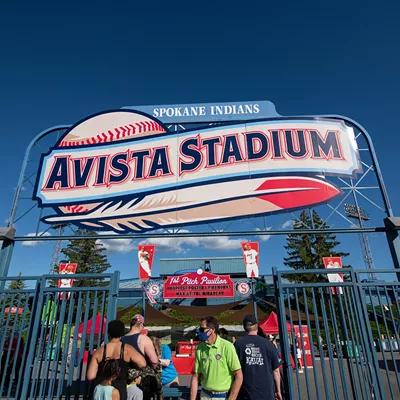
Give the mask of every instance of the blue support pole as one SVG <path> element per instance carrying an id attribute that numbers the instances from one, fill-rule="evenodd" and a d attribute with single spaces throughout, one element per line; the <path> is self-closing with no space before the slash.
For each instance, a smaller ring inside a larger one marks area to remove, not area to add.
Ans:
<path id="1" fill-rule="evenodd" d="M 43 278 L 38 281 L 36 287 L 34 299 L 37 301 L 32 308 L 32 314 L 31 321 L 34 321 L 32 331 L 28 332 L 32 335 L 27 338 L 27 346 L 28 350 L 25 367 L 25 372 L 22 389 L 21 390 L 21 399 L 25 399 L 28 398 L 28 392 L 30 385 L 31 377 L 34 365 L 33 364 L 34 359 L 37 347 L 37 339 L 40 328 L 41 322 L 40 314 L 43 308 L 44 292 L 45 282 L 47 281 Z"/>
<path id="2" fill-rule="evenodd" d="M 391 218 L 384 218 L 384 222 L 386 230 L 385 231 L 391 255 L 393 260 L 394 266 L 399 272 L 396 273 L 398 281 L 400 281 L 400 240 L 398 229 L 400 225 L 400 218 L 393 217 Z"/>
<path id="3" fill-rule="evenodd" d="M 107 321 L 115 320 L 116 318 L 117 308 L 117 304 L 119 289 L 120 272 L 119 271 L 115 271 L 112 276 L 110 280 L 110 294 L 108 306 L 107 317 Z"/>
<path id="4" fill-rule="evenodd" d="M 144 319 L 145 317 L 146 301 L 146 296 L 144 291 L 143 289 L 142 296 L 142 313 Z"/>
<path id="5" fill-rule="evenodd" d="M 13 252 L 15 241 L 13 240 L 5 239 L 7 240 L 3 240 L 2 245 L 0 251 L 0 277 L 7 277 L 12 254 Z M 0 283 L 0 290 L 5 288 L 4 287 L 5 281 L 4 281 Z"/>
<path id="6" fill-rule="evenodd" d="M 252 279 L 252 292 L 253 308 L 253 312 L 256 319 L 258 322 L 257 307 L 256 298 L 255 294 L 256 290 L 256 284 L 257 284 L 255 279 Z"/>
<path id="7" fill-rule="evenodd" d="M 12 254 L 15 242 L 14 238 L 16 232 L 14 228 L 2 228 L 0 238 L 2 241 L 0 252 L 0 278 L 4 278 L 7 277 Z M 4 289 L 5 280 L 0 283 L 0 289 Z"/>
<path id="8" fill-rule="evenodd" d="M 284 301 L 284 295 L 282 291 L 281 281 L 281 277 L 275 266 L 272 270 L 274 284 L 275 298 L 275 303 L 277 306 L 276 310 L 277 312 L 279 328 L 279 333 L 281 341 L 282 357 L 283 355 L 284 363 L 283 367 L 284 369 L 284 377 L 285 399 L 291 399 L 295 392 L 294 389 L 292 374 L 292 365 L 291 361 L 290 352 L 289 338 L 287 333 L 286 322 L 285 306 Z"/>

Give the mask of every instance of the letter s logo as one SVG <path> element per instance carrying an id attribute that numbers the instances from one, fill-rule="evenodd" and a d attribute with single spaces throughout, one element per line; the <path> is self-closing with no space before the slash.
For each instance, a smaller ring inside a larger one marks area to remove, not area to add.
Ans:
<path id="1" fill-rule="evenodd" d="M 236 289 L 238 294 L 241 296 L 247 296 L 250 291 L 250 287 L 248 283 L 246 282 L 239 282 L 237 285 Z"/>
<path id="2" fill-rule="evenodd" d="M 153 296 L 157 296 L 160 292 L 160 290 L 158 286 L 156 285 L 151 285 L 149 289 L 149 293 Z"/>

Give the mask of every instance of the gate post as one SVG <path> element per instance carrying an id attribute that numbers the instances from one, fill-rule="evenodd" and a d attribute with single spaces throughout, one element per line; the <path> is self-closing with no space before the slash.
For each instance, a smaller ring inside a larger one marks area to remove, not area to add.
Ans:
<path id="1" fill-rule="evenodd" d="M 252 291 L 253 308 L 253 312 L 256 319 L 258 322 L 257 308 L 256 297 L 255 292 L 256 294 L 256 287 L 257 283 L 255 279 L 253 278 L 251 279 Z"/>
<path id="2" fill-rule="evenodd" d="M 110 280 L 110 296 L 108 306 L 107 316 L 107 320 L 108 322 L 113 320 L 116 318 L 117 308 L 117 300 L 119 292 L 119 287 L 120 273 L 119 271 L 115 271 L 112 276 Z"/>
<path id="3" fill-rule="evenodd" d="M 22 372 L 24 377 L 23 381 L 23 385 L 21 391 L 21 399 L 26 399 L 29 397 L 27 395 L 31 382 L 33 362 L 37 348 L 36 344 L 41 320 L 43 306 L 44 290 L 46 283 L 46 278 L 41 278 L 37 283 L 34 300 L 35 298 L 36 302 L 32 306 L 32 314 L 31 321 L 34 321 L 33 326 L 29 332 L 28 337 L 26 342 L 26 346 L 29 350 L 27 356 Z"/>
<path id="4" fill-rule="evenodd" d="M 0 240 L 2 241 L 2 245 L 0 251 L 0 278 L 7 277 L 12 253 L 15 244 L 14 237 L 16 232 L 14 228 L 0 228 Z M 5 281 L 2 281 L 0 289 L 4 288 Z"/>
<path id="5" fill-rule="evenodd" d="M 390 217 L 384 219 L 385 231 L 388 242 L 391 255 L 393 260 L 394 266 L 397 269 L 399 269 L 399 272 L 396 273 L 398 281 L 400 281 L 400 239 L 398 232 L 400 228 L 400 217 Z"/>
<path id="6" fill-rule="evenodd" d="M 364 291 L 360 279 L 359 274 L 352 270 L 350 271 L 351 279 L 353 283 L 355 296 L 357 301 L 355 303 L 357 313 L 360 321 L 361 333 L 365 339 L 366 347 L 365 351 L 367 360 L 367 365 L 370 367 L 372 383 L 372 389 L 375 389 L 375 397 L 374 398 L 378 400 L 386 398 L 385 395 L 381 378 L 379 366 L 376 355 L 376 349 L 374 345 L 374 341 L 366 304 Z"/>
<path id="7" fill-rule="evenodd" d="M 286 323 L 284 300 L 284 293 L 282 292 L 280 276 L 275 266 L 272 270 L 275 292 L 275 302 L 277 306 L 276 308 L 278 319 L 279 330 L 279 334 L 281 339 L 281 347 L 283 359 L 284 375 L 284 387 L 285 391 L 284 398 L 290 400 L 294 392 L 293 382 L 291 378 L 292 370 L 291 372 L 292 367 L 290 353 L 290 345 L 288 341 L 288 335 L 285 329 Z"/>

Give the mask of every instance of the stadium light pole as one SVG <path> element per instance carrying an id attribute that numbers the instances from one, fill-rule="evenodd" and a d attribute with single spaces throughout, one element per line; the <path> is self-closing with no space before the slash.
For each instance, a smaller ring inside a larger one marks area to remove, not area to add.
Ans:
<path id="1" fill-rule="evenodd" d="M 349 204 L 345 204 L 344 209 L 348 217 L 357 220 L 358 224 L 360 228 L 364 228 L 364 221 L 370 220 L 370 218 L 366 211 L 357 205 Z M 368 237 L 365 232 L 360 232 L 359 236 L 362 249 L 364 261 L 367 269 L 374 270 L 374 264 L 371 250 Z M 376 277 L 374 273 L 370 273 L 370 279 L 376 280 Z"/>

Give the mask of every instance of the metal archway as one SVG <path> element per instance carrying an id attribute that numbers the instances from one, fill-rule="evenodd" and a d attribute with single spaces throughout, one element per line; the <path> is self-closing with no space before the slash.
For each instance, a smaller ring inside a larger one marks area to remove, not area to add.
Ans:
<path id="1" fill-rule="evenodd" d="M 395 268 L 400 268 L 400 240 L 398 236 L 399 223 L 398 219 L 394 217 L 378 161 L 370 135 L 360 124 L 349 118 L 338 115 L 275 117 L 270 119 L 278 120 L 297 119 L 305 118 L 317 120 L 324 119 L 343 121 L 355 130 L 357 143 L 359 143 L 360 160 L 365 170 L 358 179 L 336 179 L 343 193 L 336 203 L 329 203 L 325 205 L 324 223 L 328 222 L 333 218 L 343 221 L 344 225 L 326 229 L 322 227 L 311 227 L 305 226 L 305 230 L 296 230 L 296 234 L 323 233 L 361 233 L 384 232 L 387 237 L 389 247 Z M 202 225 L 201 229 L 186 231 L 181 227 L 160 229 L 149 233 L 104 234 L 101 239 L 132 239 L 145 237 L 148 239 L 164 237 L 187 237 L 248 236 L 285 235 L 293 233 L 293 229 L 278 225 L 271 224 L 269 216 L 256 218 L 246 218 L 246 227 L 240 222 L 231 221 L 215 224 L 210 223 Z M 57 137 L 68 129 L 71 125 L 60 125 L 48 129 L 37 135 L 27 147 L 7 227 L 12 228 L 29 214 L 38 210 L 37 204 L 32 202 L 31 197 L 23 196 L 25 186 L 34 187 L 33 180 L 37 172 L 35 155 L 39 152 L 43 153 L 48 148 L 47 139 Z M 44 210 L 40 209 L 35 232 L 28 235 L 18 232 L 13 239 L 4 238 L 1 251 L 0 270 L 0 276 L 7 276 L 12 253 L 15 242 L 28 241 L 54 241 L 78 239 L 72 226 L 68 225 L 64 235 L 58 234 L 47 236 L 47 232 L 54 227 L 48 225 L 42 231 L 41 218 Z M 340 210 L 343 203 L 350 195 L 357 206 L 361 201 L 377 211 L 377 215 L 370 225 L 357 224 L 347 218 Z M 180 133 L 194 125 L 177 123 L 169 126 L 171 130 Z M 22 214 L 16 215 L 22 204 L 25 201 Z M 200 125 L 217 125 L 211 121 Z M 229 121 L 240 123 L 245 121 L 238 119 Z M 289 212 L 289 216 L 296 218 L 295 212 Z M 25 206 L 27 200 L 32 203 Z M 91 235 L 83 238 L 94 238 Z"/>

